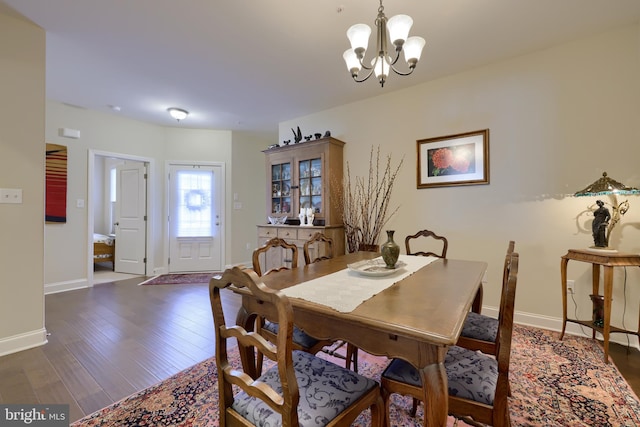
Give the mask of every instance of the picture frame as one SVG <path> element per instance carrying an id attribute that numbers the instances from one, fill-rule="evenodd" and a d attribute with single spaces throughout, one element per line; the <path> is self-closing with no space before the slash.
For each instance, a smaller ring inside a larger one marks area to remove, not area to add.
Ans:
<path id="1" fill-rule="evenodd" d="M 475 131 L 426 139 L 417 140 L 417 189 L 435 187 L 472 185 L 489 183 L 489 129 Z"/>

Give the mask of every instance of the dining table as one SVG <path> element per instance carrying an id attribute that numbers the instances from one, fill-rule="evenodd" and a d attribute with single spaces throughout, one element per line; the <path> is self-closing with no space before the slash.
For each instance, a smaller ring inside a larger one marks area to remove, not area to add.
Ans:
<path id="1" fill-rule="evenodd" d="M 448 347 L 456 344 L 466 317 L 487 268 L 487 262 L 401 255 L 395 268 L 386 270 L 380 267 L 380 254 L 373 252 L 354 252 L 301 267 L 272 273 L 260 278 L 267 287 L 280 290 L 288 296 L 293 308 L 295 325 L 316 339 L 344 340 L 373 355 L 404 359 L 419 370 L 423 385 L 425 409 L 424 426 L 446 426 L 448 413 L 448 397 L 447 378 L 444 361 Z M 247 330 L 254 330 L 256 315 L 277 322 L 277 314 L 241 288 L 233 288 L 242 298 L 242 303 L 235 322 Z M 243 370 L 253 378 L 257 378 L 254 348 L 240 348 Z"/>

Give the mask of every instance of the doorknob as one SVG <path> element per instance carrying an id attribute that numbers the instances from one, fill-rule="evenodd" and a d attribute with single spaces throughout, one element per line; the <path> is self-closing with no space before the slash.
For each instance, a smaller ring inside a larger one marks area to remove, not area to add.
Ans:
<path id="1" fill-rule="evenodd" d="M 117 223 L 114 223 L 115 226 L 119 226 L 119 222 L 115 222 Z"/>

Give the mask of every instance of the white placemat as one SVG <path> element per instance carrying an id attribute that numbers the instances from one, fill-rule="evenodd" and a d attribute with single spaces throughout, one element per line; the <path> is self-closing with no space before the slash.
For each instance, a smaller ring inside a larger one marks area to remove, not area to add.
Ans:
<path id="1" fill-rule="evenodd" d="M 373 296 L 396 283 L 439 258 L 435 257 L 412 256 L 400 255 L 399 260 L 405 265 L 392 275 L 379 277 L 366 276 L 349 269 L 343 270 L 284 289 L 282 292 L 290 298 L 298 298 L 330 307 L 338 311 L 347 313 L 352 311 L 359 305 Z M 380 257 L 373 260 L 381 260 Z"/>

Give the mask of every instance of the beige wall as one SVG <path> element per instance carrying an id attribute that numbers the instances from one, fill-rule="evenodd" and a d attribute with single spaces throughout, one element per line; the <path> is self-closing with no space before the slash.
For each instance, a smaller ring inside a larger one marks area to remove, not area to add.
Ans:
<path id="1" fill-rule="evenodd" d="M 384 154 L 392 153 L 394 165 L 404 156 L 404 164 L 395 186 L 392 203 L 401 207 L 386 228 L 395 230 L 398 241 L 420 229 L 430 228 L 449 238 L 449 257 L 483 260 L 490 264 L 484 304 L 497 308 L 502 264 L 508 241 L 513 239 L 521 256 L 517 302 L 519 320 L 549 327 L 559 327 L 558 318 L 562 318 L 559 268 L 560 258 L 570 248 L 584 248 L 593 244 L 590 229 L 591 218 L 585 210 L 596 198 L 576 198 L 568 196 L 600 177 L 603 171 L 628 185 L 640 187 L 638 160 L 640 153 L 640 28 L 636 25 L 470 71 L 400 91 L 386 92 L 382 96 L 279 123 L 279 141 L 289 139 L 290 129 L 299 125 L 304 134 L 329 129 L 334 136 L 345 141 L 345 157 L 354 176 L 367 174 L 369 148 L 379 145 Z M 490 185 L 416 189 L 416 140 L 476 130 L 490 128 Z M 613 233 L 611 243 L 623 251 L 640 253 L 640 196 L 629 196 L 631 208 Z M 587 264 L 570 262 L 569 278 L 575 280 L 577 310 L 584 317 L 590 318 L 590 270 Z M 625 325 L 632 329 L 637 328 L 640 268 L 627 270 Z M 624 306 L 624 271 L 620 268 L 615 274 L 613 320 L 621 325 Z M 428 51 L 420 66 L 429 67 Z M 388 80 L 409 78 L 392 75 Z"/>
<path id="2" fill-rule="evenodd" d="M 46 342 L 44 326 L 43 263 L 44 231 L 44 138 L 45 104 L 45 32 L 31 23 L 0 13 L 0 91 L 3 101 L 0 106 L 0 188 L 22 189 L 23 204 L 0 204 L 0 355 L 8 352 L 30 347 Z"/>
<path id="3" fill-rule="evenodd" d="M 241 218 L 250 219 L 254 225 L 258 217 L 254 206 L 256 181 L 264 182 L 264 158 L 260 150 L 269 145 L 258 136 L 251 134 L 235 134 L 227 130 L 207 130 L 157 126 L 123 118 L 115 114 L 105 113 L 73 107 L 53 101 L 47 101 L 47 141 L 67 145 L 69 154 L 68 220 L 66 224 L 47 224 L 45 244 L 45 287 L 51 291 L 86 286 L 88 270 L 87 246 L 88 238 L 88 213 L 86 208 L 76 208 L 76 200 L 88 198 L 88 158 L 92 153 L 125 155 L 150 161 L 150 189 L 149 194 L 152 212 L 149 217 L 151 231 L 150 236 L 148 274 L 152 274 L 155 269 L 166 269 L 166 223 L 162 220 L 167 216 L 165 195 L 166 165 L 170 161 L 220 162 L 225 164 L 226 184 L 225 265 L 241 263 L 249 259 L 246 255 L 246 244 L 251 243 L 251 251 L 255 246 L 255 226 L 250 231 Z M 240 153 L 238 182 L 243 191 L 236 190 L 232 178 L 234 152 Z M 80 130 L 80 139 L 61 138 L 58 129 L 64 127 Z M 233 212 L 233 193 L 244 194 L 245 202 L 242 209 Z M 252 163 L 241 160 L 245 155 Z"/>
<path id="4" fill-rule="evenodd" d="M 256 225 L 266 223 L 265 204 L 266 200 L 265 187 L 265 157 L 262 151 L 275 141 L 251 133 L 241 132 L 234 132 L 232 148 L 232 174 L 233 190 L 228 207 L 230 213 L 228 217 L 233 219 L 234 225 L 234 234 L 230 237 L 232 260 L 236 263 L 242 263 L 250 267 L 251 263 L 253 250 L 257 247 L 257 230 Z M 241 203 L 241 208 L 235 209 L 233 203 Z M 236 195 L 238 200 L 233 200 Z"/>

